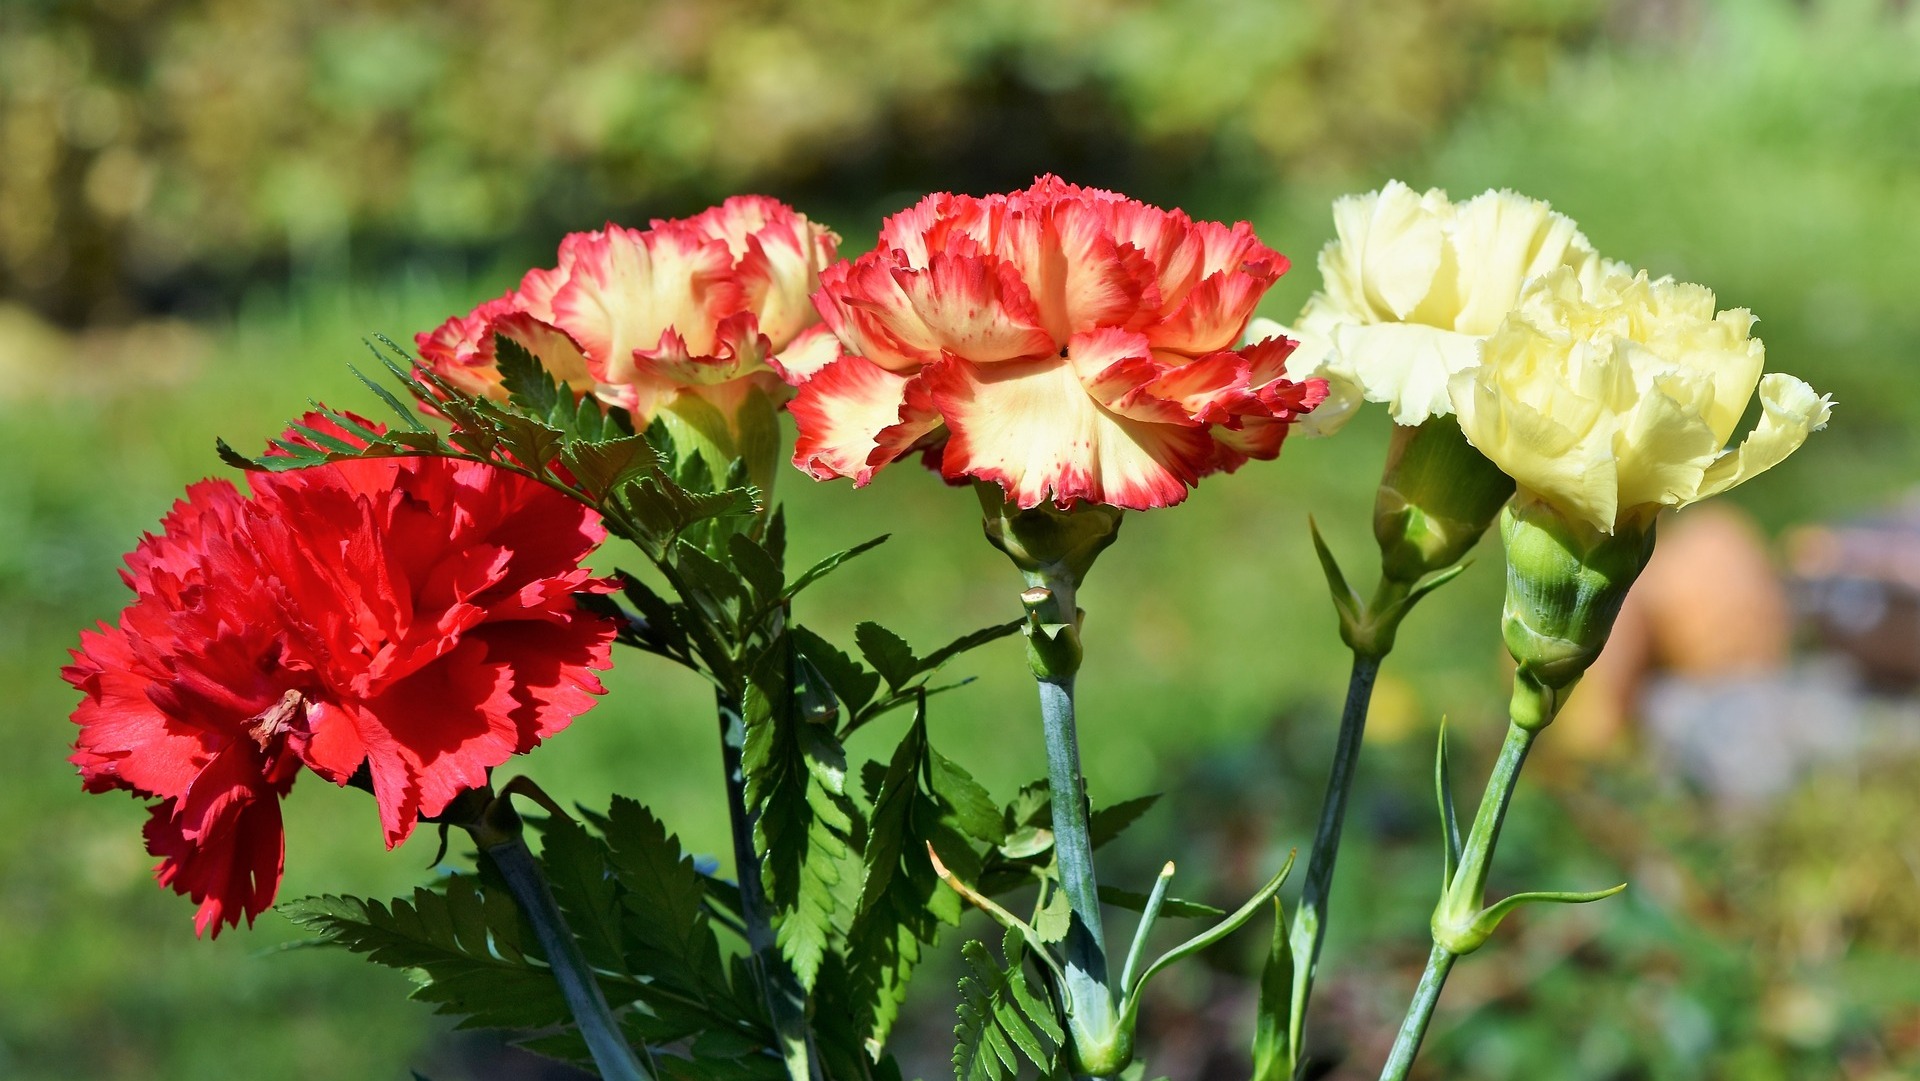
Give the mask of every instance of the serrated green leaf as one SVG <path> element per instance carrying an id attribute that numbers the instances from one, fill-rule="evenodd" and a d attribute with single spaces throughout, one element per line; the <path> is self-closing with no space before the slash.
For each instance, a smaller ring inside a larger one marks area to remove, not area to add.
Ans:
<path id="1" fill-rule="evenodd" d="M 864 668 L 850 656 L 807 628 L 796 625 L 790 631 L 795 646 L 826 679 L 843 705 L 852 713 L 857 713 L 868 704 L 879 688 L 881 681 L 879 675 Z"/>
<path id="2" fill-rule="evenodd" d="M 918 662 L 918 671 L 931 672 L 960 654 L 1019 632 L 1027 623 L 1023 619 L 983 628 L 962 636 L 934 651 Z"/>
<path id="3" fill-rule="evenodd" d="M 607 817 L 606 838 L 611 868 L 623 890 L 622 904 L 634 917 L 623 922 L 627 960 L 632 970 L 709 1006 L 728 998 L 728 985 L 717 942 L 705 910 L 702 881 L 691 859 L 683 854 L 678 843 L 652 813 L 633 799 L 615 796 Z"/>
<path id="4" fill-rule="evenodd" d="M 1154 806 L 1161 799 L 1161 794 L 1154 793 L 1091 811 L 1088 828 L 1091 845 L 1096 849 L 1111 841 Z"/>
<path id="5" fill-rule="evenodd" d="M 612 869 L 607 846 L 569 818 L 555 815 L 534 822 L 542 838 L 540 859 L 554 896 L 590 964 L 600 970 L 627 972 L 622 923 L 619 884 Z"/>
<path id="6" fill-rule="evenodd" d="M 781 567 L 759 544 L 744 534 L 735 534 L 728 539 L 727 551 L 734 568 L 745 580 L 752 590 L 757 604 L 763 607 L 777 603 L 783 593 L 784 577 Z"/>
<path id="7" fill-rule="evenodd" d="M 883 677 L 890 689 L 898 690 L 920 670 L 919 662 L 908 645 L 900 636 L 876 623 L 870 621 L 860 623 L 856 628 L 856 642 L 869 666 Z"/>
<path id="8" fill-rule="evenodd" d="M 532 940 L 511 900 L 502 893 L 484 891 L 471 876 L 452 876 L 444 882 L 445 894 L 419 888 L 411 897 L 384 904 L 350 897 L 330 896 L 312 897 L 283 904 L 278 910 L 328 944 L 348 949 L 388 968 L 420 970 L 425 976 L 409 997 L 432 1004 L 436 1012 L 462 1018 L 459 1027 L 535 1028 L 566 1023 L 571 1017 L 558 986 L 545 964 L 527 956 Z"/>
<path id="9" fill-rule="evenodd" d="M 1071 920 L 1070 903 L 1055 877 L 1044 878 L 1030 924 L 1043 942 L 1056 943 L 1064 940 L 1070 928 Z"/>
<path id="10" fill-rule="evenodd" d="M 746 738 L 742 756 L 748 806 L 754 818 L 756 847 L 762 854 L 764 881 L 774 909 L 777 942 L 804 987 L 811 989 L 838 930 L 840 867 L 853 862 L 857 810 L 845 793 L 845 753 L 829 726 L 813 724 L 799 716 L 792 690 L 796 660 L 791 637 L 782 634 L 760 655 L 750 672 L 743 705 Z"/>
<path id="11" fill-rule="evenodd" d="M 929 746 L 929 783 L 932 791 L 943 803 L 953 824 L 970 837 L 989 844 L 998 845 L 1006 839 L 1006 828 L 1000 810 L 988 793 L 965 769 Z"/>
<path id="12" fill-rule="evenodd" d="M 660 465 L 657 455 L 641 436 L 627 435 L 601 441 L 576 439 L 568 442 L 558 460 L 574 477 L 582 490 L 595 499 L 601 499 L 637 478 L 660 476 Z"/>
<path id="13" fill-rule="evenodd" d="M 1003 948 L 1010 962 L 1004 967 L 996 962 L 985 946 L 972 940 L 961 949 L 969 971 L 960 983 L 959 1024 L 955 1029 L 956 1045 L 953 1058 L 956 1081 L 1001 1081 L 1016 1075 L 1022 1057 L 1050 1077 L 1065 1035 L 1051 1006 L 1031 990 L 1019 965 L 1017 939 L 1010 933 Z"/>

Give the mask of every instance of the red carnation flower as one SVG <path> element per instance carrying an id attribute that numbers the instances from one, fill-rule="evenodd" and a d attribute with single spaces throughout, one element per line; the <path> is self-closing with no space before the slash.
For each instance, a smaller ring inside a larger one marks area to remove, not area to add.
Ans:
<path id="1" fill-rule="evenodd" d="M 278 806 L 302 764 L 340 785 L 360 775 L 376 797 L 388 847 L 404 841 L 420 816 L 436 816 L 459 791 L 485 783 L 488 770 L 563 728 L 603 690 L 594 672 L 610 666 L 612 622 L 577 606 L 574 593 L 612 588 L 579 564 L 605 535 L 592 511 L 528 479 L 478 463 L 418 457 L 350 462 L 257 477 L 251 501 L 222 481 L 202 482 L 128 558 L 127 580 L 138 596 L 116 625 L 85 633 L 64 676 L 86 696 L 72 716 L 81 729 L 73 758 L 90 792 L 118 788 L 159 800 L 146 831 L 161 882 L 201 903 L 195 926 L 202 932 L 252 919 L 271 904 L 280 877 L 284 845 Z"/>
<path id="2" fill-rule="evenodd" d="M 992 481 L 1021 507 L 1086 501 L 1136 509 L 1178 504 L 1202 475 L 1276 455 L 1290 423 L 1325 397 L 1324 381 L 1284 379 L 1285 361 L 1296 343 L 1281 337 L 1234 349 L 1261 295 L 1288 267 L 1287 259 L 1259 243 L 1247 225 L 1206 222 L 1047 176 L 1023 192 L 979 198 L 937 193 L 885 222 L 875 251 L 827 269 L 814 303 L 850 354 L 805 376 L 791 410 L 800 428 L 794 463 L 817 478 L 851 477 L 858 484 L 907 451 L 920 448 L 947 479 Z"/>

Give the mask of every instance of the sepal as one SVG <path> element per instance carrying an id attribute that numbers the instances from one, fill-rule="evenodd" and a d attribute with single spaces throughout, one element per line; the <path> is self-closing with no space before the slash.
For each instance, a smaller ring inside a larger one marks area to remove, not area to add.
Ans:
<path id="1" fill-rule="evenodd" d="M 1470 953 L 1484 945 L 1504 918 L 1522 905 L 1540 903 L 1584 904 L 1614 896 L 1627 889 L 1627 882 L 1607 889 L 1581 892 L 1565 891 L 1530 891 L 1511 895 L 1478 911 L 1457 911 L 1449 898 L 1435 914 L 1432 923 L 1433 941 L 1456 956 Z"/>
<path id="2" fill-rule="evenodd" d="M 1501 531 L 1506 553 L 1507 577 L 1502 626 L 1503 638 L 1518 667 L 1511 716 L 1514 723 L 1535 732 L 1550 723 L 1583 673 L 1598 659 L 1630 587 L 1653 554 L 1655 534 L 1653 518 L 1619 522 L 1613 534 L 1602 533 L 1586 522 L 1564 516 L 1550 504 L 1523 491 L 1501 514 Z"/>
<path id="3" fill-rule="evenodd" d="M 1318 529 L 1316 520 L 1309 516 L 1310 534 L 1339 618 L 1342 641 L 1359 656 L 1381 659 L 1392 650 L 1400 623 L 1419 600 L 1465 571 L 1467 564 L 1460 563 L 1447 567 L 1410 584 L 1384 575 L 1372 598 L 1364 601 L 1349 584 Z"/>

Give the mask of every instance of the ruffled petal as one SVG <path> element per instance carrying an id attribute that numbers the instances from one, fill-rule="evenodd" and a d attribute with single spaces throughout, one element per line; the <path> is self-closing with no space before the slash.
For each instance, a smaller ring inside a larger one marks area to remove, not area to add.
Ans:
<path id="1" fill-rule="evenodd" d="M 645 232 L 610 225 L 606 230 L 568 235 L 560 250 L 560 266 L 568 278 L 552 299 L 556 324 L 582 346 L 597 381 L 617 386 L 633 382 L 635 351 L 660 349 L 664 331 L 674 329 L 687 352 L 704 356 L 714 349 L 714 327 L 724 318 L 742 309 L 743 296 L 726 243 L 689 230 L 657 230 Z"/>
<path id="2" fill-rule="evenodd" d="M 1192 289 L 1174 311 L 1163 320 L 1143 329 L 1154 347 L 1194 356 L 1229 348 L 1238 340 L 1259 301 L 1271 284 L 1273 277 L 1234 271 L 1221 271 L 1208 276 Z"/>
<path id="3" fill-rule="evenodd" d="M 1450 380 L 1457 374 L 1478 365 L 1481 339 L 1424 325 L 1405 323 L 1343 324 L 1333 329 L 1334 359 L 1329 362 L 1329 374 L 1359 387 L 1366 400 L 1388 404 L 1394 424 L 1414 427 L 1432 417 L 1453 413 L 1449 390 Z"/>
<path id="4" fill-rule="evenodd" d="M 1698 493 L 1702 498 L 1723 492 L 1773 467 L 1797 450 L 1810 433 L 1823 429 L 1831 418 L 1832 395 L 1820 395 L 1801 379 L 1782 373 L 1770 373 L 1760 380 L 1758 391 L 1763 414 L 1757 425 L 1736 450 L 1723 455 L 1708 468 Z"/>
<path id="5" fill-rule="evenodd" d="M 797 386 L 828 365 L 841 358 L 843 354 L 839 339 L 828 325 L 816 324 L 796 337 L 787 348 L 769 359 L 769 363 L 783 380 L 791 385 Z"/>
<path id="6" fill-rule="evenodd" d="M 1032 507 L 1048 501 L 1065 508 L 1079 499 L 1137 510 L 1179 504 L 1211 462 L 1214 444 L 1204 428 L 1135 421 L 1106 410 L 1086 394 L 1072 365 L 1051 359 L 976 366 L 954 359 L 929 368 L 925 375 L 933 400 L 950 430 L 940 469 L 950 481 L 966 477 L 995 482 L 1018 506 Z"/>
<path id="7" fill-rule="evenodd" d="M 909 385 L 917 380 L 885 369 L 863 357 L 849 355 L 824 367 L 801 387 L 788 407 L 800 429 L 793 461 L 796 466 L 818 479 L 852 478 L 858 486 L 868 483 L 873 473 L 938 425 L 940 416 L 929 409 L 909 407 Z"/>
<path id="8" fill-rule="evenodd" d="M 924 270 L 897 268 L 890 273 L 911 308 L 918 327 L 911 327 L 888 309 L 890 328 L 930 351 L 962 357 L 975 363 L 988 363 L 1055 353 L 1060 346 L 1040 324 L 1040 316 L 1026 285 L 1013 266 L 997 259 L 961 256 L 940 252 L 933 254 Z"/>

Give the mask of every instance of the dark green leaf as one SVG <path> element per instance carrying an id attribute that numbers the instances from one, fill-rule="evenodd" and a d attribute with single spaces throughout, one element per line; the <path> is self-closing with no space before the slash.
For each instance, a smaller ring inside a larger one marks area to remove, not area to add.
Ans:
<path id="1" fill-rule="evenodd" d="M 1005 967 L 997 963 L 984 945 L 969 941 L 961 950 L 969 971 L 960 983 L 959 1025 L 955 1028 L 956 1046 L 953 1057 L 956 1081 L 1000 1081 L 1017 1073 L 1022 1057 L 1050 1078 L 1065 1036 L 1052 1007 L 1028 985 L 1020 966 L 1018 938 L 1009 932 L 1003 950 L 1009 961 Z"/>
<path id="2" fill-rule="evenodd" d="M 919 662 L 906 642 L 897 635 L 877 623 L 869 621 L 860 623 L 856 628 L 856 642 L 869 666 L 883 677 L 890 689 L 898 689 L 921 670 Z"/>
<path id="3" fill-rule="evenodd" d="M 1098 848 L 1111 841 L 1160 800 L 1162 794 L 1154 793 L 1092 811 L 1089 821 L 1089 834 L 1092 847 Z"/>

